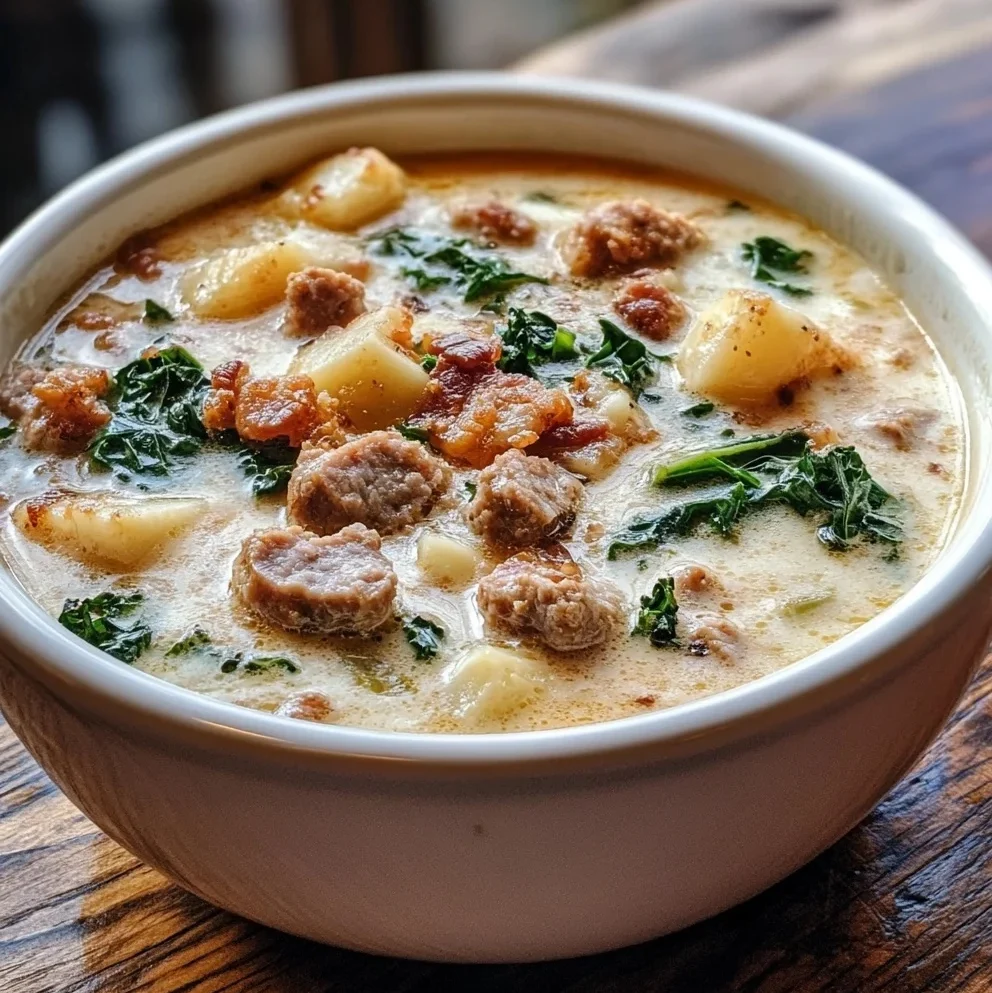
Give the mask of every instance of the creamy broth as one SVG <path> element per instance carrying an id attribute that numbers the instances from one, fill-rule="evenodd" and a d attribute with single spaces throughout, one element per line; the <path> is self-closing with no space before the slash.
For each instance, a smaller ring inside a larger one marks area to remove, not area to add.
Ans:
<path id="1" fill-rule="evenodd" d="M 543 381 L 581 403 L 573 378 L 601 342 L 600 319 L 608 319 L 659 356 L 639 397 L 596 374 L 600 386 L 635 404 L 641 440 L 625 441 L 615 463 L 583 474 L 584 500 L 573 525 L 558 538 L 588 578 L 614 583 L 624 598 L 623 622 L 604 643 L 567 653 L 486 624 L 476 598 L 479 580 L 516 551 L 483 542 L 465 515 L 480 470 L 454 460 L 447 492 L 424 520 L 381 539 L 399 582 L 391 620 L 367 637 L 292 632 L 267 624 L 231 594 L 232 564 L 249 532 L 287 524 L 286 493 L 255 498 L 237 458 L 243 446 L 208 443 L 165 476 L 133 475 L 125 480 L 93 467 L 86 453 L 28 450 L 24 426 L 0 445 L 4 498 L 3 551 L 10 568 L 33 597 L 56 617 L 67 600 L 138 589 L 152 641 L 133 664 L 155 676 L 239 705 L 274 711 L 300 691 L 318 691 L 331 705 L 321 720 L 404 732 L 525 730 L 609 720 L 684 703 L 765 676 L 837 640 L 899 599 L 933 562 L 953 526 L 964 479 L 964 430 L 955 386 L 929 340 L 902 303 L 859 257 L 801 219 L 751 197 L 659 172 L 586 160 L 490 156 L 405 159 L 406 189 L 402 202 L 352 231 L 335 232 L 301 219 L 282 182 L 186 217 L 147 235 L 143 243 L 155 265 L 109 260 L 61 304 L 22 352 L 20 362 L 51 368 L 67 362 L 117 371 L 151 346 L 181 345 L 209 370 L 235 358 L 249 362 L 252 376 L 284 375 L 307 337 L 287 335 L 283 300 L 231 318 L 197 314 L 190 268 L 228 248 L 311 235 L 338 263 L 363 276 L 367 309 L 399 304 L 414 311 L 412 344 L 462 323 L 480 336 L 505 327 L 507 315 L 485 311 L 451 284 L 418 289 L 401 269 L 422 265 L 415 257 L 382 254 L 374 235 L 395 227 L 485 243 L 476 233 L 451 230 L 458 206 L 497 200 L 534 223 L 534 244 L 500 244 L 487 248 L 515 270 L 548 280 L 516 285 L 496 307 L 541 311 L 575 334 L 580 356 L 536 368 Z M 905 538 L 897 545 L 859 539 L 839 552 L 816 538 L 823 516 L 803 516 L 782 503 L 744 513 L 726 538 L 706 524 L 609 560 L 610 542 L 627 524 L 726 484 L 717 479 L 692 487 L 652 486 L 652 471 L 687 454 L 796 428 L 808 431 L 819 451 L 854 445 L 876 481 L 892 495 Z M 681 344 L 730 291 L 747 290 L 797 312 L 843 358 L 781 387 L 769 403 L 688 390 Z M 137 497 L 163 495 L 199 497 L 195 514 L 130 566 L 107 562 L 69 536 L 25 525 L 25 507 L 44 508 L 43 493 L 110 491 Z M 592 276 L 571 275 L 562 247 L 585 213 L 608 201 L 640 199 L 692 221 L 706 239 L 669 264 L 621 265 Z M 662 286 L 683 304 L 686 318 L 660 341 L 641 333 L 614 310 L 614 301 L 633 278 Z M 676 641 L 659 646 L 634 633 L 640 599 L 668 575 L 679 576 Z M 417 558 L 425 533 L 457 540 L 478 559 L 474 577 L 456 586 L 433 581 Z M 798 296 L 755 279 L 741 246 L 763 236 L 808 253 L 791 274 L 771 273 L 801 290 Z M 436 657 L 417 660 L 399 618 L 425 617 L 445 632 Z M 466 677 L 465 659 L 487 641 L 524 661 L 520 670 L 492 665 Z M 166 654 L 198 624 L 220 653 Z M 235 654 L 287 657 L 294 664 L 256 671 L 220 663 Z M 147 298 L 162 306 L 173 320 L 142 319 Z M 706 569 L 704 588 L 693 589 L 691 565 Z"/>

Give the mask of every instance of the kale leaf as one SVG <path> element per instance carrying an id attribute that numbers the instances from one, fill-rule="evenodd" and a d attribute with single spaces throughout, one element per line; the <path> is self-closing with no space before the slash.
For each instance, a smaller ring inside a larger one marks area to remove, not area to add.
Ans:
<path id="1" fill-rule="evenodd" d="M 209 634 L 199 625 L 195 625 L 190 632 L 179 641 L 172 645 L 165 653 L 165 657 L 181 657 L 201 650 L 205 647 L 212 644 L 212 640 Z"/>
<path id="2" fill-rule="evenodd" d="M 690 417 L 698 418 L 706 416 L 715 410 L 715 403 L 708 401 L 702 401 L 686 408 L 681 411 L 682 415 Z"/>
<path id="3" fill-rule="evenodd" d="M 438 362 L 438 357 L 431 354 L 426 354 L 420 360 L 420 365 L 425 371 L 430 372 L 435 368 Z"/>
<path id="4" fill-rule="evenodd" d="M 17 430 L 17 422 L 9 422 L 0 426 L 0 441 L 5 440 L 15 434 Z"/>
<path id="5" fill-rule="evenodd" d="M 429 620 L 420 616 L 416 616 L 403 621 L 403 629 L 406 639 L 413 649 L 417 660 L 421 661 L 433 658 L 438 654 L 445 632 L 443 628 Z"/>
<path id="6" fill-rule="evenodd" d="M 241 451 L 237 460 L 246 477 L 251 479 L 251 492 L 257 497 L 278 493 L 285 490 L 297 460 L 298 450 L 284 445 L 268 445 L 257 448 L 246 448 Z"/>
<path id="7" fill-rule="evenodd" d="M 649 351 L 644 343 L 628 335 L 613 323 L 605 319 L 600 319 L 599 323 L 603 333 L 603 339 L 600 348 L 586 360 L 586 367 L 599 369 L 604 375 L 628 387 L 635 398 L 639 396 L 642 389 L 656 374 L 655 356 Z"/>
<path id="8" fill-rule="evenodd" d="M 659 647 L 675 643 L 677 616 L 679 609 L 675 594 L 675 585 L 672 577 L 662 577 L 655 584 L 651 594 L 640 597 L 640 607 L 633 633 L 647 636 L 653 646 Z"/>
<path id="9" fill-rule="evenodd" d="M 554 319 L 539 311 L 529 311 L 510 307 L 506 327 L 498 330 L 503 343 L 502 352 L 498 365 L 503 371 L 520 373 L 537 378 L 535 366 L 549 362 L 565 361 L 577 358 L 579 353 L 575 346 L 576 335 L 560 326 Z"/>
<path id="10" fill-rule="evenodd" d="M 733 485 L 688 501 L 673 504 L 658 515 L 634 520 L 613 536 L 608 552 L 610 559 L 625 551 L 656 546 L 672 537 L 685 536 L 705 521 L 721 535 L 728 535 L 745 512 L 776 504 L 785 504 L 801 515 L 821 518 L 816 532 L 819 542 L 832 550 L 843 551 L 859 539 L 897 546 L 905 537 L 896 499 L 874 480 L 854 447 L 836 446 L 817 452 L 803 432 L 788 432 L 778 435 L 764 436 L 698 453 L 656 469 L 654 484 L 664 486 L 710 483 L 722 479 L 733 480 Z"/>
<path id="11" fill-rule="evenodd" d="M 142 319 L 145 323 L 151 324 L 155 324 L 171 322 L 175 320 L 174 316 L 163 306 L 151 299 L 146 299 L 144 303 Z"/>
<path id="12" fill-rule="evenodd" d="M 144 601 L 143 593 L 118 594 L 108 591 L 91 598 L 66 600 L 58 619 L 63 626 L 90 644 L 123 662 L 131 665 L 151 643 L 151 628 L 136 615 Z"/>
<path id="13" fill-rule="evenodd" d="M 489 298 L 527 282 L 547 284 L 546 278 L 512 270 L 504 257 L 492 253 L 478 254 L 483 249 L 467 239 L 452 239 L 428 233 L 394 227 L 376 235 L 370 240 L 379 255 L 417 259 L 420 265 L 401 267 L 401 274 L 410 279 L 419 291 L 426 292 L 449 284 L 463 292 L 463 301 L 468 303 Z"/>
<path id="14" fill-rule="evenodd" d="M 794 296 L 810 296 L 813 290 L 784 281 L 780 278 L 781 274 L 804 274 L 808 272 L 807 261 L 813 257 L 813 253 L 807 250 L 796 250 L 776 238 L 765 236 L 758 236 L 751 242 L 742 243 L 742 258 L 751 263 L 751 274 L 752 278 Z"/>
<path id="15" fill-rule="evenodd" d="M 685 458 L 658 467 L 653 474 L 652 480 L 655 485 L 687 485 L 722 478 L 744 482 L 753 487 L 759 486 L 761 481 L 751 472 L 742 467 L 768 456 L 800 454 L 805 448 L 809 439 L 805 433 L 796 431 L 773 435 L 753 436 L 741 442 L 691 454 Z"/>
<path id="16" fill-rule="evenodd" d="M 220 667 L 221 672 L 227 674 L 237 671 L 255 675 L 268 672 L 278 669 L 282 669 L 292 674 L 300 673 L 301 669 L 297 663 L 284 656 L 259 656 L 238 652 L 233 655 L 225 657 Z"/>
<path id="17" fill-rule="evenodd" d="M 406 421 L 397 423 L 394 427 L 405 439 L 419 442 L 426 445 L 430 444 L 429 432 L 424 428 L 408 424 Z"/>
<path id="18" fill-rule="evenodd" d="M 177 459 L 197 454 L 207 436 L 201 420 L 202 401 L 210 385 L 199 363 L 182 347 L 173 346 L 128 364 L 117 372 L 110 402 L 114 418 L 96 437 L 88 449 L 92 463 L 102 468 L 114 470 L 125 480 L 132 474 L 167 475 Z"/>

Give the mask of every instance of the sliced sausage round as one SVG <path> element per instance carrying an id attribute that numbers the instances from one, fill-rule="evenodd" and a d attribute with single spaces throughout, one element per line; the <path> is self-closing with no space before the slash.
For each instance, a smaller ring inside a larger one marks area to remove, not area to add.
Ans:
<path id="1" fill-rule="evenodd" d="M 361 523 L 384 534 L 393 533 L 426 518 L 450 484 L 451 472 L 448 466 L 434 456 L 421 443 L 404 439 L 395 431 L 375 431 L 324 453 L 317 454 L 297 465 L 289 481 L 287 504 L 289 520 L 319 534 L 331 534 L 351 523 Z"/>
<path id="2" fill-rule="evenodd" d="M 620 627 L 625 617 L 625 605 L 621 592 L 609 581 L 586 578 L 578 565 L 560 547 L 552 551 L 521 552 L 502 563 L 479 583 L 477 595 L 478 604 L 489 626 L 510 636 L 536 639 L 555 651 L 568 652 L 589 648 L 607 641 Z"/>
<path id="3" fill-rule="evenodd" d="M 391 563 L 381 552 L 379 534 L 356 523 L 331 536 L 321 537 L 297 527 L 262 529 L 246 537 L 234 566 L 231 586 L 236 597 L 263 620 L 287 630 L 333 634 L 369 634 L 390 618 L 398 581 Z"/>
<path id="4" fill-rule="evenodd" d="M 574 475 L 545 458 L 525 455 L 517 449 L 511 449 L 497 457 L 479 476 L 475 495 L 469 507 L 468 518 L 471 528 L 491 542 L 512 547 L 525 547 L 544 544 L 562 535 L 571 527 L 584 495 L 582 484 Z"/>

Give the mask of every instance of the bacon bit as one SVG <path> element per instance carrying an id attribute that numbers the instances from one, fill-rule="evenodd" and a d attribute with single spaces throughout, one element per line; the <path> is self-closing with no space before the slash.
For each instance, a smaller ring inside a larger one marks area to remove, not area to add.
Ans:
<path id="1" fill-rule="evenodd" d="M 445 335 L 429 344 L 430 352 L 439 356 L 439 362 L 432 374 L 419 410 L 410 422 L 429 431 L 433 445 L 449 457 L 461 460 L 477 468 L 485 467 L 498 455 L 512 448 L 523 449 L 533 444 L 549 429 L 572 422 L 573 406 L 563 391 L 546 387 L 526 375 L 504 373 L 494 368 L 502 345 L 496 336 L 485 338 L 461 333 Z"/>
<path id="2" fill-rule="evenodd" d="M 312 379 L 306 375 L 251 378 L 249 365 L 241 360 L 234 360 L 215 368 L 211 377 L 212 388 L 204 403 L 203 423 L 214 434 L 234 428 L 243 440 L 261 444 L 283 438 L 290 447 L 299 447 L 326 420 L 335 415 L 329 397 L 325 403 L 319 402 Z"/>
<path id="3" fill-rule="evenodd" d="M 636 697 L 634 702 L 642 706 L 649 707 L 653 706 L 656 702 L 656 698 L 654 695 L 647 694 Z"/>
<path id="4" fill-rule="evenodd" d="M 467 370 L 483 369 L 495 365 L 501 356 L 502 341 L 497 335 L 483 336 L 462 332 L 453 332 L 431 340 L 427 345 L 428 352 L 441 358 L 444 364 Z"/>
<path id="5" fill-rule="evenodd" d="M 116 270 L 121 274 L 137 276 L 141 281 L 152 281 L 162 276 L 161 259 L 148 232 L 140 232 L 125 241 L 118 251 L 115 263 Z"/>
<path id="6" fill-rule="evenodd" d="M 495 200 L 479 205 L 465 205 L 454 211 L 451 217 L 452 226 L 458 229 L 474 231 L 491 241 L 524 246 L 534 244 L 537 228 L 531 219 Z"/>
<path id="7" fill-rule="evenodd" d="M 605 439 L 610 433 L 609 425 L 604 419 L 588 416 L 579 416 L 571 423 L 553 427 L 542 435 L 540 441 L 531 454 L 543 454 L 547 451 L 577 448 Z"/>
<path id="8" fill-rule="evenodd" d="M 943 477 L 946 473 L 946 471 L 942 464 L 935 462 L 930 462 L 927 467 L 927 471 L 935 475 Z"/>
<path id="9" fill-rule="evenodd" d="M 686 311 L 682 301 L 665 286 L 650 279 L 642 279 L 628 282 L 614 302 L 614 309 L 631 327 L 653 340 L 664 341 L 685 321 Z"/>

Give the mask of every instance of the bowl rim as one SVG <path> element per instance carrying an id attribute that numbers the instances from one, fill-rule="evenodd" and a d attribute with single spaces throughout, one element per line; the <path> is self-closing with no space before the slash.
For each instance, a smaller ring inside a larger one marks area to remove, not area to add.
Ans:
<path id="1" fill-rule="evenodd" d="M 53 689 L 73 707 L 115 717 L 141 731 L 240 754 L 343 763 L 356 761 L 363 767 L 516 770 L 561 772 L 597 758 L 634 763 L 711 750 L 726 741 L 766 731 L 900 666 L 892 651 L 911 639 L 926 643 L 928 627 L 961 600 L 992 564 L 992 508 L 976 504 L 963 518 L 972 523 L 971 539 L 947 550 L 899 601 L 833 644 L 772 674 L 708 697 L 642 715 L 563 728 L 486 734 L 388 731 L 299 721 L 223 702 L 118 663 L 65 630 L 30 598 L 12 575 L 0 571 L 0 645 L 9 658 L 31 661 L 29 675 Z M 683 123 L 727 141 L 771 153 L 815 174 L 827 173 L 843 187 L 857 186 L 878 198 L 931 242 L 933 256 L 944 271 L 955 267 L 959 292 L 992 301 L 992 268 L 961 234 L 914 195 L 856 159 L 776 123 L 690 97 L 621 84 L 501 73 L 440 72 L 379 77 L 301 90 L 231 110 L 169 132 L 115 158 L 77 180 L 33 213 L 0 246 L 0 292 L 10 285 L 9 273 L 39 259 L 65 231 L 105 206 L 127 188 L 247 134 L 338 111 L 443 100 L 515 99 L 608 110 Z"/>

